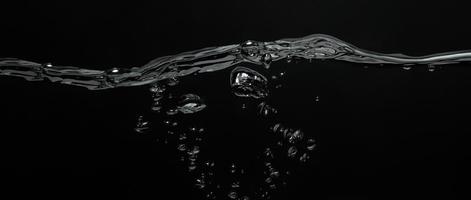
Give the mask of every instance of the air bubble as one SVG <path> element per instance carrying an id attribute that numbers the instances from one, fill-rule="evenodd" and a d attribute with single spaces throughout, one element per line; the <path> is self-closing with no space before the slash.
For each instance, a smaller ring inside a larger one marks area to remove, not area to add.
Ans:
<path id="1" fill-rule="evenodd" d="M 172 109 L 168 109 L 166 112 L 167 115 L 176 115 L 178 112 L 178 110 L 173 108 Z"/>
<path id="2" fill-rule="evenodd" d="M 269 53 L 267 53 L 263 55 L 262 58 L 262 62 L 264 65 L 267 70 L 270 66 L 271 61 L 272 63 L 272 55 Z"/>
<path id="3" fill-rule="evenodd" d="M 434 72 L 436 69 L 434 65 L 430 64 L 428 66 L 428 71 L 430 72 Z"/>
<path id="4" fill-rule="evenodd" d="M 186 133 L 181 133 L 179 136 L 179 140 L 182 141 L 187 139 L 187 137 Z"/>
<path id="5" fill-rule="evenodd" d="M 296 156 L 297 152 L 297 148 L 295 146 L 291 146 L 288 150 L 288 157 L 292 157 L 291 158 Z"/>
<path id="6" fill-rule="evenodd" d="M 177 149 L 180 151 L 185 151 L 186 149 L 186 145 L 185 144 L 182 144 L 178 145 Z"/>
<path id="7" fill-rule="evenodd" d="M 261 114 L 263 116 L 267 116 L 276 114 L 279 112 L 274 108 L 273 108 L 264 102 L 263 102 L 258 105 L 259 110 L 259 114 Z"/>
<path id="8" fill-rule="evenodd" d="M 230 191 L 227 196 L 231 199 L 236 199 L 238 196 L 237 192 L 235 191 Z"/>
<path id="9" fill-rule="evenodd" d="M 315 141 L 314 139 L 308 139 L 306 143 L 307 147 L 306 146 L 307 150 L 313 151 L 316 146 Z"/>
<path id="10" fill-rule="evenodd" d="M 185 114 L 192 114 L 201 111 L 206 108 L 206 103 L 205 105 L 203 101 L 198 95 L 192 94 L 186 94 L 180 97 L 181 100 L 178 103 L 177 110 L 182 113 Z"/>
<path id="11" fill-rule="evenodd" d="M 235 173 L 236 171 L 236 167 L 234 163 L 231 165 L 231 170 L 230 168 L 231 173 Z"/>
<path id="12" fill-rule="evenodd" d="M 145 133 L 149 128 L 149 122 L 145 120 L 143 116 L 139 116 L 137 120 L 136 126 L 134 130 L 138 133 Z"/>
<path id="13" fill-rule="evenodd" d="M 216 196 L 214 192 L 210 191 L 206 196 L 207 199 L 216 199 Z"/>
<path id="14" fill-rule="evenodd" d="M 233 94 L 240 97 L 251 97 L 256 99 L 268 97 L 268 88 L 267 90 L 268 79 L 264 76 L 256 71 L 245 67 L 237 67 L 231 71 L 230 79 L 230 83 L 232 90 Z"/>
<path id="15" fill-rule="evenodd" d="M 308 157 L 307 153 L 305 153 L 301 156 L 300 156 L 299 160 L 301 161 L 299 162 L 305 162 L 309 159 L 309 155 Z"/>
<path id="16" fill-rule="evenodd" d="M 274 157 L 274 156 L 270 148 L 266 148 L 264 152 L 264 157 L 270 160 L 275 158 Z"/>
<path id="17" fill-rule="evenodd" d="M 409 66 L 403 66 L 402 69 L 407 70 L 409 70 L 413 67 Z"/>
<path id="18" fill-rule="evenodd" d="M 288 141 L 293 144 L 294 143 L 298 142 L 302 140 L 304 136 L 304 134 L 301 130 L 297 130 L 293 132 L 289 138 Z"/>

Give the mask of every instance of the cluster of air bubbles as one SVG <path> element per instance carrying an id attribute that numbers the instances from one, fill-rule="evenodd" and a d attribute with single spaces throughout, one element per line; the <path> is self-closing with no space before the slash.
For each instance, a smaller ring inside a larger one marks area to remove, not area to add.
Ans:
<path id="1" fill-rule="evenodd" d="M 179 81 L 177 77 L 171 77 L 169 78 L 168 78 L 164 80 L 164 84 L 168 86 L 175 86 L 179 84 Z"/>
<path id="2" fill-rule="evenodd" d="M 278 110 L 269 105 L 265 102 L 261 102 L 257 107 L 258 111 L 258 114 L 262 116 L 269 116 L 276 115 L 278 112 Z"/>
<path id="3" fill-rule="evenodd" d="M 250 40 L 248 40 L 246 41 L 240 45 L 240 47 L 242 54 L 250 59 L 253 58 L 251 59 L 258 57 L 260 53 L 261 48 L 263 47 L 263 43 L 258 41 Z"/>
<path id="4" fill-rule="evenodd" d="M 157 83 L 158 84 L 153 84 L 149 89 L 149 90 L 151 93 L 152 97 L 152 101 L 151 110 L 158 113 L 162 110 L 163 106 L 163 102 L 165 94 L 165 93 L 167 89 L 166 85 L 161 84 Z"/>
<path id="5" fill-rule="evenodd" d="M 203 101 L 198 95 L 192 94 L 186 94 L 181 96 L 176 109 L 180 112 L 184 114 L 190 114 L 198 112 L 206 108 L 206 104 Z"/>
<path id="6" fill-rule="evenodd" d="M 271 127 L 271 132 L 275 134 L 279 139 L 277 144 L 280 148 L 285 149 L 286 154 L 288 158 L 294 159 L 304 163 L 309 159 L 310 155 L 309 155 L 314 149 L 316 145 L 315 140 L 311 138 L 307 138 L 302 130 L 290 128 L 278 123 Z"/>
<path id="7" fill-rule="evenodd" d="M 142 115 L 137 118 L 137 120 L 136 127 L 134 129 L 136 132 L 142 134 L 147 132 L 150 128 L 150 122 L 144 119 L 144 115 L 143 117 Z"/>
<path id="8" fill-rule="evenodd" d="M 257 99 L 264 98 L 268 96 L 268 87 L 267 89 L 268 80 L 266 77 L 254 70 L 244 67 L 239 66 L 235 68 L 231 71 L 230 78 L 230 84 L 233 94 L 240 97 L 249 97 Z"/>

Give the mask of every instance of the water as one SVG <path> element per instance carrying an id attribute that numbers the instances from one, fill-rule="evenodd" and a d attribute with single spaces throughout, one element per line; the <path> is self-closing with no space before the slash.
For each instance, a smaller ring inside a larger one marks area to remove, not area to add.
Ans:
<path id="1" fill-rule="evenodd" d="M 401 139 L 394 138 L 394 131 L 414 132 L 400 129 L 406 125 L 414 127 L 413 123 L 423 123 L 417 117 L 429 120 L 429 129 L 436 120 L 414 112 L 431 112 L 428 107 L 422 109 L 410 101 L 432 101 L 431 105 L 437 104 L 422 87 L 433 88 L 439 84 L 455 85 L 447 79 L 438 79 L 416 83 L 407 73 L 417 75 L 419 80 L 427 80 L 427 76 L 459 77 L 452 72 L 442 73 L 458 65 L 467 65 L 471 58 L 471 51 L 450 52 L 418 57 L 414 57 L 398 54 L 382 54 L 361 49 L 328 35 L 315 34 L 301 38 L 276 40 L 272 42 L 247 41 L 239 44 L 208 48 L 155 59 L 142 67 L 124 68 L 113 68 L 104 71 L 67 66 L 59 66 L 49 63 L 42 64 L 13 58 L 0 59 L 0 75 L 21 77 L 29 81 L 41 81 L 45 80 L 97 90 L 134 87 L 140 92 L 139 88 L 145 87 L 145 95 L 135 97 L 143 99 L 133 126 L 134 134 L 158 146 L 174 161 L 186 178 L 204 199 L 283 199 L 284 195 L 291 196 L 297 193 L 308 193 L 308 188 L 329 191 L 336 187 L 345 188 L 363 173 L 370 182 L 380 180 L 374 173 L 384 174 L 381 169 L 374 168 L 373 172 L 364 172 L 357 162 L 370 163 L 395 161 L 395 156 L 388 148 L 401 148 Z M 337 70 L 354 75 L 370 73 L 381 76 L 372 78 L 364 74 L 348 84 L 342 82 L 347 75 L 332 73 Z M 400 124 L 379 135 L 355 134 L 351 131 L 381 132 L 381 123 Z M 339 178 L 324 168 L 338 169 L 343 176 L 354 177 L 342 183 L 335 183 Z M 428 135 L 410 136 L 416 143 L 420 138 L 435 144 L 439 140 Z M 355 92 L 335 92 L 334 84 L 341 84 Z M 376 159 L 377 154 L 357 155 L 368 152 L 369 147 L 387 158 Z M 397 154 L 402 156 L 413 150 L 412 145 Z M 342 170 L 347 164 L 352 165 L 352 175 Z M 398 97 L 388 95 L 381 87 L 392 89 L 391 94 L 402 95 Z M 321 86 L 327 82 L 332 90 L 322 91 Z M 425 92 L 425 100 L 412 92 Z M 409 78 L 411 84 L 398 81 L 404 77 Z M 323 161 L 327 167 L 321 165 L 322 155 L 329 155 Z M 390 87 L 388 81 L 396 82 L 399 86 Z M 431 107 L 441 112 L 447 113 L 447 109 Z M 380 112 L 384 105 L 393 105 Z M 383 95 L 382 99 L 370 94 Z M 448 138 L 444 142 L 454 143 Z M 452 122 L 444 120 L 448 126 Z M 436 133 L 438 138 L 445 136 Z M 454 80 L 466 80 L 462 77 Z M 457 95 L 445 93 L 451 97 Z"/>

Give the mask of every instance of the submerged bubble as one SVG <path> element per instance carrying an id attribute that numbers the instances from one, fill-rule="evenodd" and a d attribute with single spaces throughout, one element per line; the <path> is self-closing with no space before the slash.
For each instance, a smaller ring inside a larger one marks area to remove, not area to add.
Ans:
<path id="1" fill-rule="evenodd" d="M 261 42 L 250 40 L 248 40 L 240 45 L 241 51 L 247 58 L 248 56 L 250 60 L 252 58 L 250 57 L 254 57 L 258 56 L 260 49 L 260 48 L 263 44 Z"/>
<path id="2" fill-rule="evenodd" d="M 309 157 L 307 153 L 303 153 L 302 157 L 301 155 L 299 159 L 300 161 L 301 162 L 306 162 L 309 158 Z"/>
<path id="3" fill-rule="evenodd" d="M 403 66 L 402 69 L 407 70 L 409 70 L 413 67 L 409 66 Z"/>
<path id="4" fill-rule="evenodd" d="M 178 103 L 177 110 L 182 113 L 185 114 L 192 114 L 201 111 L 206 108 L 206 104 L 203 101 L 198 95 L 192 94 L 186 94 L 180 97 L 181 100 Z"/>
<path id="5" fill-rule="evenodd" d="M 240 97 L 250 97 L 258 99 L 259 98 L 264 98 L 268 96 L 268 88 L 267 90 L 268 79 L 264 76 L 256 71 L 245 67 L 236 67 L 231 71 L 230 78 L 230 83 L 232 90 L 233 94 Z"/>
<path id="6" fill-rule="evenodd" d="M 297 130 L 293 132 L 288 139 L 288 140 L 290 143 L 294 143 L 298 142 L 302 140 L 304 136 L 304 134 L 301 130 Z"/>
<path id="7" fill-rule="evenodd" d="M 278 113 L 277 109 L 274 108 L 269 105 L 265 102 L 261 102 L 258 106 L 259 112 L 262 116 L 266 116 L 273 115 Z"/>
<path id="8" fill-rule="evenodd" d="M 307 150 L 313 151 L 311 150 L 314 150 L 315 146 L 316 146 L 315 141 L 314 139 L 313 139 L 308 139 L 306 143 L 307 147 L 306 146 Z"/>
<path id="9" fill-rule="evenodd" d="M 272 63 L 272 55 L 269 53 L 264 54 L 262 57 L 262 61 L 261 59 L 262 63 L 266 66 L 264 67 L 268 69 L 270 66 L 271 61 Z"/>
<path id="10" fill-rule="evenodd" d="M 177 149 L 180 151 L 185 151 L 186 149 L 186 145 L 185 144 L 182 144 L 178 145 Z"/>
<path id="11" fill-rule="evenodd" d="M 291 146 L 288 150 L 288 157 L 292 157 L 296 156 L 297 152 L 297 148 L 295 146 Z"/>
<path id="12" fill-rule="evenodd" d="M 144 133 L 150 128 L 149 126 L 149 122 L 145 120 L 144 121 L 144 117 L 142 115 L 138 117 L 135 129 L 134 130 L 139 133 Z"/>
<path id="13" fill-rule="evenodd" d="M 430 64 L 428 66 L 428 71 L 430 72 L 434 72 L 436 69 L 434 65 Z"/>
<path id="14" fill-rule="evenodd" d="M 232 190 L 228 193 L 228 195 L 227 196 L 231 199 L 236 199 L 238 196 L 237 192 Z"/>

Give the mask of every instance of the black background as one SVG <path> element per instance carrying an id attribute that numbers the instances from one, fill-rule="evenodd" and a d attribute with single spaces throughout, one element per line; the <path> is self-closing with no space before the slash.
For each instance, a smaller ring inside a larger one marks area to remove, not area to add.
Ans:
<path id="1" fill-rule="evenodd" d="M 197 1 L 107 2 L 59 1 L 55 2 L 21 1 L 2 3 L 0 26 L 1 38 L 0 57 L 15 57 L 42 63 L 46 62 L 97 69 L 140 66 L 157 57 L 205 47 L 239 43 L 248 39 L 264 41 L 303 36 L 315 33 L 329 34 L 362 48 L 379 52 L 418 55 L 471 48 L 469 21 L 469 7 L 466 1 L 339 1 L 265 1 Z M 151 143 L 124 133 L 133 126 L 140 107 L 147 106 L 140 101 L 143 89 L 119 89 L 111 91 L 93 92 L 80 88 L 42 82 L 27 82 L 18 78 L 0 77 L 1 102 L 2 181 L 9 186 L 2 188 L 7 194 L 20 199 L 26 196 L 67 199 L 74 198 L 187 199 L 194 194 L 177 169 L 173 169 L 174 163 L 165 162 L 165 153 L 150 147 Z M 326 107 L 331 109 L 332 125 L 340 124 L 327 139 L 346 138 L 363 144 L 358 146 L 340 142 L 330 145 L 344 145 L 344 149 L 326 153 L 324 160 L 337 165 L 338 170 L 324 177 L 324 192 L 310 194 L 311 188 L 301 188 L 295 199 L 302 199 L 301 194 L 309 194 L 309 199 L 379 199 L 394 197 L 403 199 L 439 196 L 449 200 L 455 198 L 461 189 L 459 181 L 462 174 L 458 168 L 463 161 L 462 136 L 470 130 L 466 127 L 469 96 L 469 70 L 461 69 L 427 76 L 422 73 L 402 74 L 393 71 L 391 75 L 374 71 L 363 77 L 356 72 L 338 67 L 326 72 L 336 75 L 323 77 L 324 90 L 332 99 Z M 401 96 L 389 95 L 388 90 L 397 92 L 409 87 Z M 379 95 L 388 102 L 376 103 L 374 95 Z M 367 151 L 372 154 L 352 158 Z M 361 100 L 344 100 L 361 96 Z M 403 98 L 415 99 L 412 104 Z M 374 115 L 389 117 L 383 120 Z M 388 144 L 381 153 L 382 144 Z M 397 144 L 397 152 L 391 150 Z M 385 103 L 391 107 L 382 108 Z"/>

